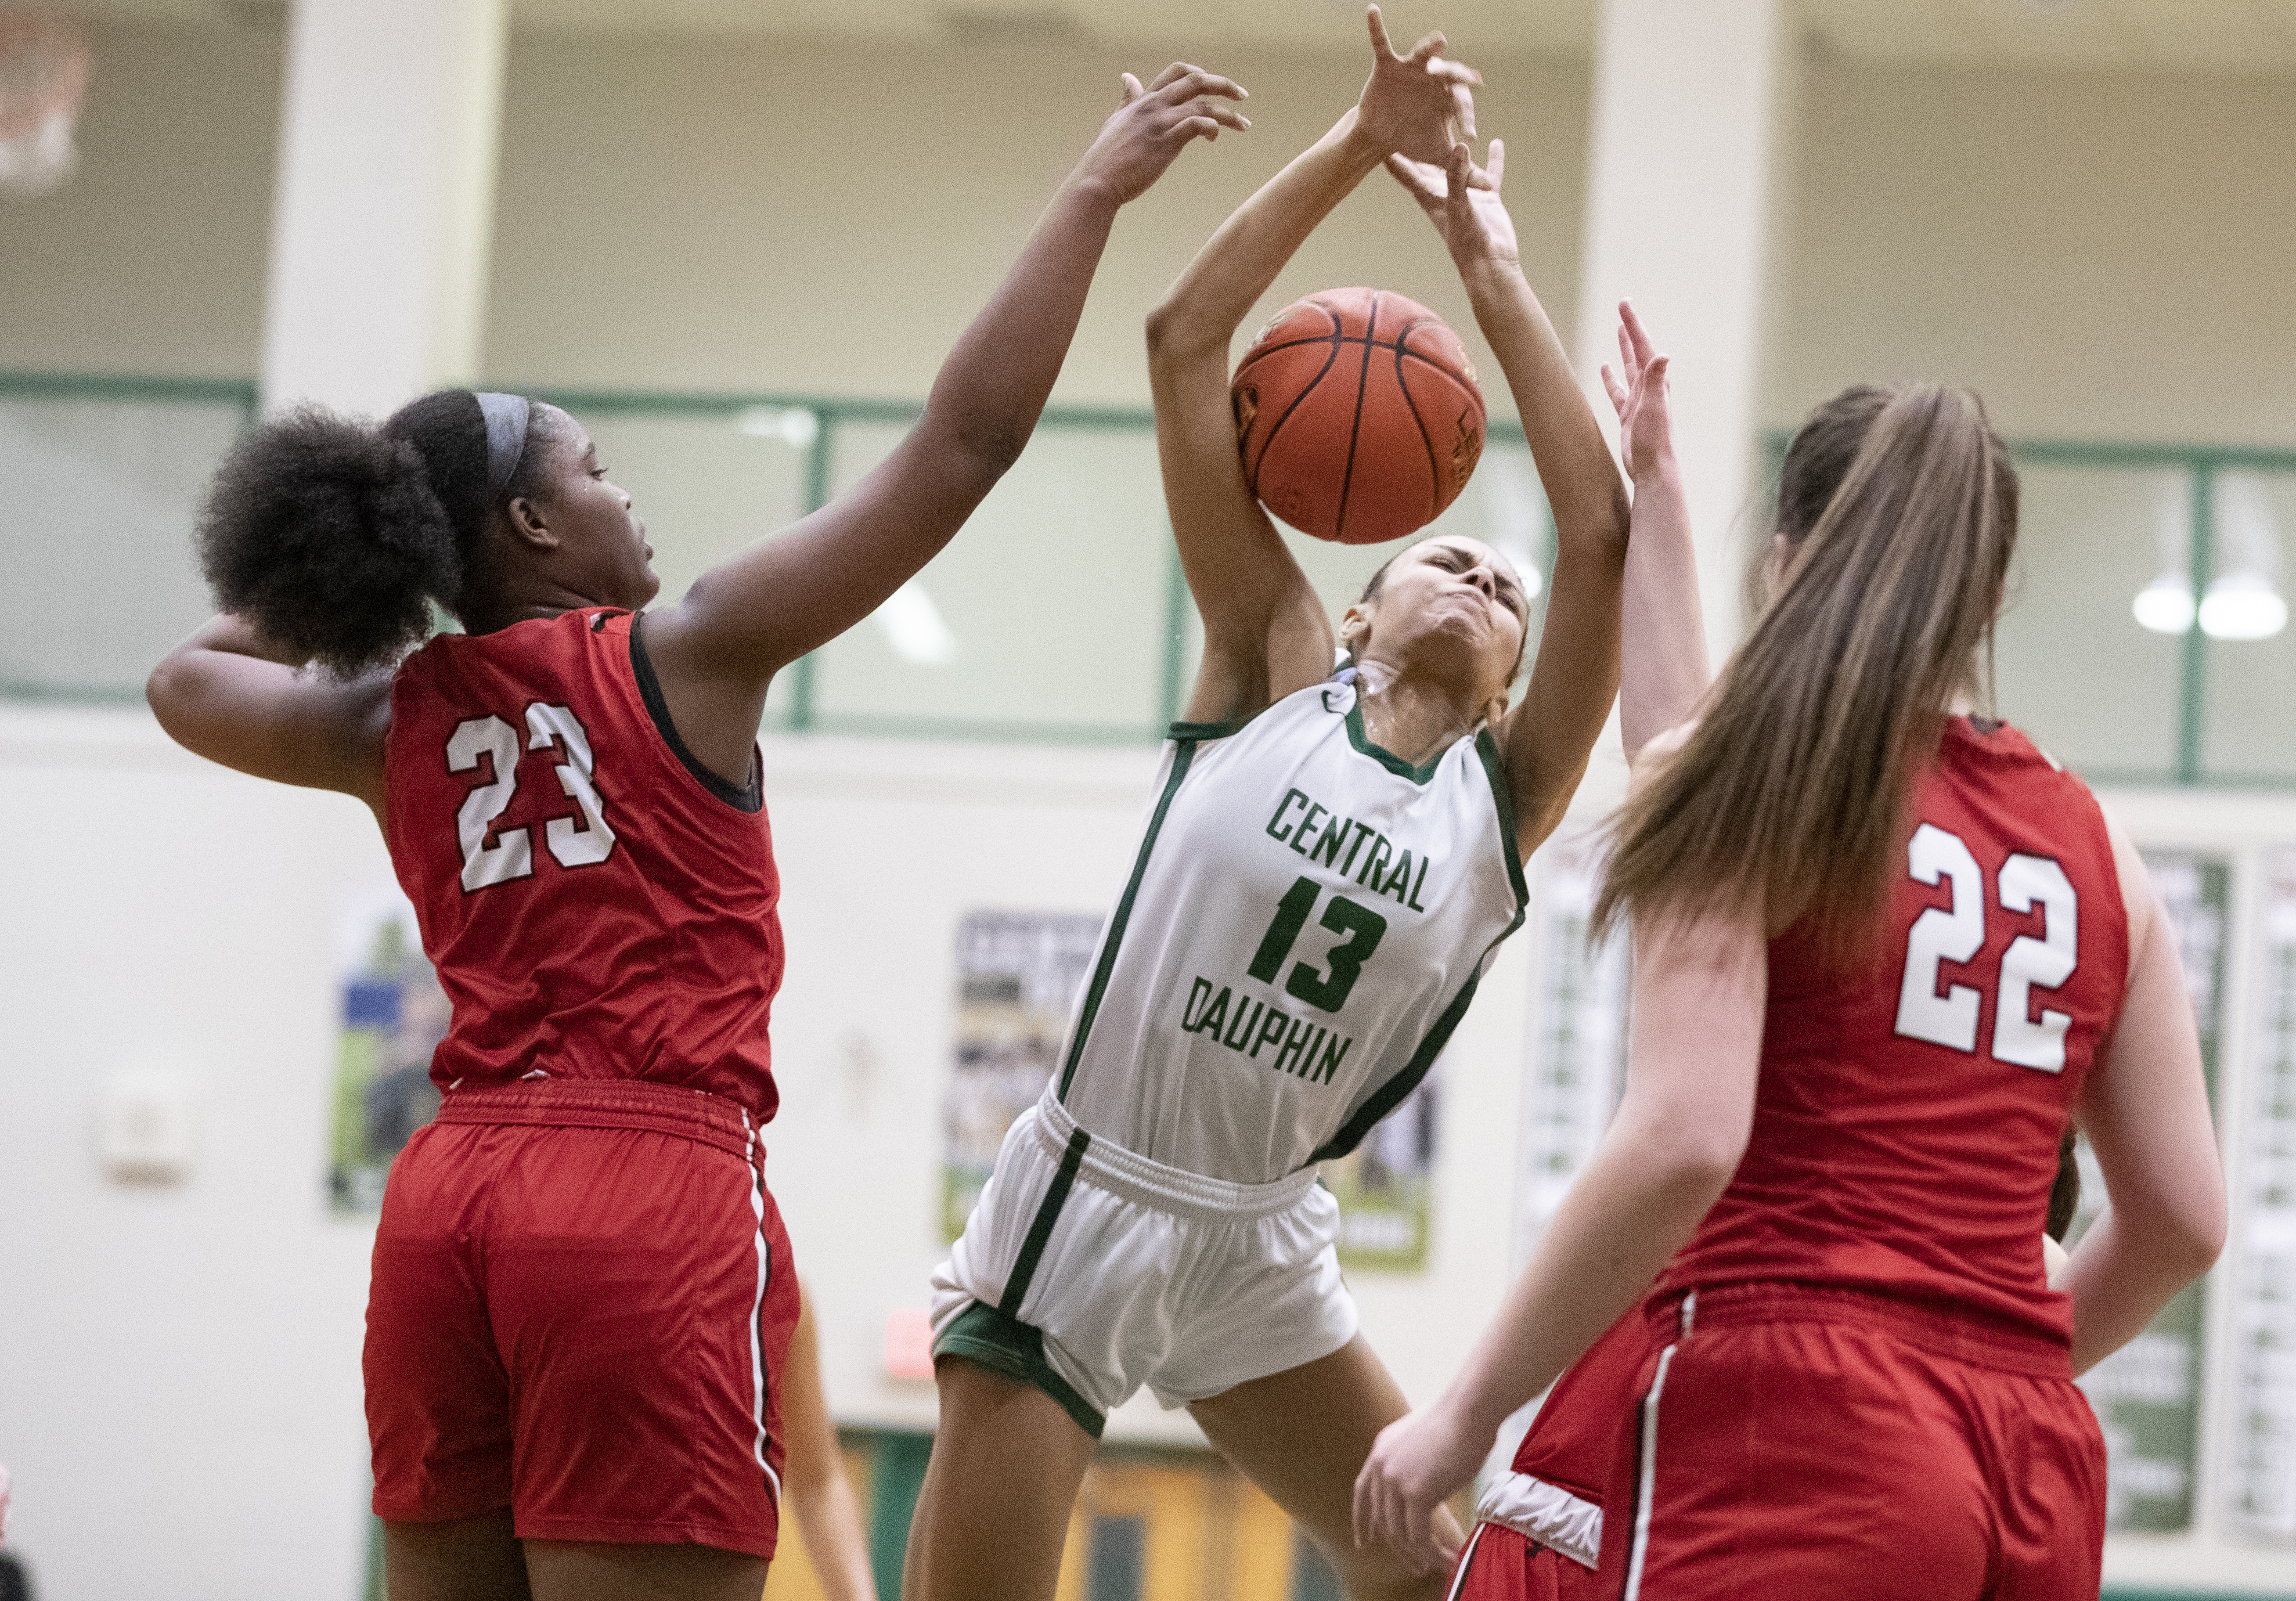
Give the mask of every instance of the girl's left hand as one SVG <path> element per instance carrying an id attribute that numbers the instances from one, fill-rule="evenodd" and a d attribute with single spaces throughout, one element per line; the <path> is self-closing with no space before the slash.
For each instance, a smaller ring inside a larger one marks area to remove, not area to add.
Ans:
<path id="1" fill-rule="evenodd" d="M 1617 333 L 1621 369 L 1616 374 L 1607 364 L 1601 368 L 1602 379 L 1619 417 L 1620 456 L 1630 480 L 1638 484 L 1660 468 L 1672 453 L 1667 379 L 1670 357 L 1657 353 L 1630 302 L 1620 302 L 1620 324 Z"/>
<path id="2" fill-rule="evenodd" d="M 1355 1485 L 1353 1501 L 1354 1532 L 1357 1546 L 1380 1545 L 1434 1569 L 1449 1564 L 1457 1554 L 1442 1547 L 1435 1536 L 1434 1511 L 1448 1496 L 1470 1482 L 1491 1446 L 1491 1438 L 1464 1427 L 1445 1401 L 1439 1401 L 1389 1425 L 1379 1434 Z"/>
<path id="3" fill-rule="evenodd" d="M 1468 144 L 1453 144 L 1445 167 L 1412 160 L 1398 152 L 1386 158 L 1389 170 L 1420 205 L 1441 235 L 1456 264 L 1464 271 L 1480 262 L 1520 270 L 1517 234 L 1500 194 L 1505 162 L 1504 141 L 1495 138 L 1488 142 L 1486 168 L 1475 168 Z"/>

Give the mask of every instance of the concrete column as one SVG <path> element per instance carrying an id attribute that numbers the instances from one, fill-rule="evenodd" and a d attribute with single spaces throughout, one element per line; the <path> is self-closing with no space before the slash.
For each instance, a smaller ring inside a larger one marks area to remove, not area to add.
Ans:
<path id="1" fill-rule="evenodd" d="M 266 411 L 308 400 L 378 417 L 428 390 L 476 376 L 485 300 L 507 21 L 506 0 L 296 0 L 290 26 L 278 184 L 271 245 L 262 387 Z"/>
<path id="2" fill-rule="evenodd" d="M 1673 421 L 1696 526 L 1709 644 L 1717 665 L 1740 636 L 1743 563 L 1760 489 L 1759 393 L 1776 158 L 1792 89 L 1793 46 L 1784 0 L 1603 0 L 1595 55 L 1578 360 L 1591 386 L 1600 362 L 1616 365 L 1616 302 L 1631 298 L 1660 349 L 1672 356 Z"/>

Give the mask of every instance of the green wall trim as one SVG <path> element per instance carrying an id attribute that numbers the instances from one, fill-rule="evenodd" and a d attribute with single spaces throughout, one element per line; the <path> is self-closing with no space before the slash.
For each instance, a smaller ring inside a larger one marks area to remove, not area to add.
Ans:
<path id="1" fill-rule="evenodd" d="M 2102 1589 L 2100 1601 L 2296 1601 L 2296 1590 L 2255 1591 L 2202 1590 L 2182 1589 L 2135 1587 L 2107 1585 Z"/>
<path id="2" fill-rule="evenodd" d="M 900 1597 L 909 1530 L 929 1463 L 933 1436 L 929 1433 L 869 1431 L 872 1446 L 871 1498 L 869 1539 L 871 1566 L 880 1597 Z"/>
<path id="3" fill-rule="evenodd" d="M 99 399 L 135 402 L 234 405 L 251 414 L 258 403 L 258 386 L 249 380 L 118 374 L 0 371 L 0 398 Z"/>

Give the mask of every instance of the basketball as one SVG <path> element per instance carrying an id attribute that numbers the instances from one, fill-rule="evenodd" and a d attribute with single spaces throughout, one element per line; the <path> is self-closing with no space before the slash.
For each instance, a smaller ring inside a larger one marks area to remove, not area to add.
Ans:
<path id="1" fill-rule="evenodd" d="M 1399 294 L 1366 288 L 1344 288 L 1312 294 L 1284 309 L 1259 333 L 1232 378 L 1231 396 L 1246 485 L 1275 517 L 1315 538 L 1347 544 L 1373 544 L 1403 538 L 1430 523 L 1455 500 L 1472 473 L 1482 447 L 1487 412 L 1472 368 L 1458 336 L 1432 311 Z"/>

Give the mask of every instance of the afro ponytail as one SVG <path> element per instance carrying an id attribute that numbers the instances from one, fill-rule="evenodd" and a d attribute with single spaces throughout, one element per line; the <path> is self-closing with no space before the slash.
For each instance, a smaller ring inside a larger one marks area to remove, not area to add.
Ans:
<path id="1" fill-rule="evenodd" d="M 233 448 L 217 474 L 198 527 L 202 568 L 220 610 L 249 617 L 272 639 L 337 675 L 348 677 L 390 662 L 430 632 L 430 602 L 454 611 L 483 534 L 487 507 L 485 422 L 478 400 L 469 390 L 447 390 L 416 399 L 376 429 L 313 406 L 298 409 L 256 430 Z"/>

